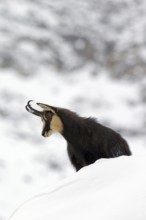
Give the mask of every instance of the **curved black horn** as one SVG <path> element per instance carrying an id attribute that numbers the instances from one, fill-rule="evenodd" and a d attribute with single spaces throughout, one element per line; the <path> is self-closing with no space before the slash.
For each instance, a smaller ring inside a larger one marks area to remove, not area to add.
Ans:
<path id="1" fill-rule="evenodd" d="M 34 108 L 31 107 L 30 102 L 34 101 L 33 100 L 29 100 L 27 103 L 27 105 L 25 107 L 27 111 L 33 114 L 41 117 L 42 116 L 42 112 L 34 109 Z"/>

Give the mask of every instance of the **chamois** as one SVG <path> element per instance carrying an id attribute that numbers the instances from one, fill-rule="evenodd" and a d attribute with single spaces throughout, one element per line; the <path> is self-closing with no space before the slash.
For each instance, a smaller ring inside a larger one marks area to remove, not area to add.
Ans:
<path id="1" fill-rule="evenodd" d="M 89 165 L 93 163 L 97 160 L 101 158 L 112 158 L 124 155 L 130 156 L 131 152 L 127 143 L 125 139 L 122 138 L 120 134 L 109 128 L 99 123 L 93 118 L 87 118 L 81 117 L 74 112 L 67 109 L 56 107 L 50 106 L 46 104 L 41 103 L 37 103 L 44 111 L 38 111 L 31 107 L 30 102 L 33 100 L 29 100 L 26 106 L 26 110 L 31 113 L 40 117 L 41 117 L 43 124 L 42 134 L 44 137 L 48 137 L 55 132 L 59 132 L 63 136 L 67 142 L 67 147 L 68 155 L 72 164 L 77 171 L 83 167 Z"/>

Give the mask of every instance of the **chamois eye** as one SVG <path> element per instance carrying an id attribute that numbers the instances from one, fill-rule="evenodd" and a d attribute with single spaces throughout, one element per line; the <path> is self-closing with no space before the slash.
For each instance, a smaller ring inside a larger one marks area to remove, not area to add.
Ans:
<path id="1" fill-rule="evenodd" d="M 47 111 L 46 113 L 45 111 L 45 115 L 46 119 L 50 119 L 52 117 L 53 113 L 51 111 Z"/>

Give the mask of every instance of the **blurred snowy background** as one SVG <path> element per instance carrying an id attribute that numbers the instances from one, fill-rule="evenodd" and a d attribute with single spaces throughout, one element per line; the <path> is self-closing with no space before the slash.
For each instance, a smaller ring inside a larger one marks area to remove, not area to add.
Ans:
<path id="1" fill-rule="evenodd" d="M 47 139 L 40 136 L 42 124 L 39 119 L 27 113 L 24 107 L 29 99 L 71 109 L 84 116 L 92 116 L 97 118 L 100 122 L 117 130 L 126 138 L 130 145 L 133 154 L 146 154 L 146 39 L 146 0 L 80 0 L 76 1 L 70 0 L 0 0 L 0 142 L 0 220 L 5 220 L 16 207 L 20 203 L 36 191 L 72 174 L 74 171 L 68 159 L 66 151 L 66 144 L 62 137 L 55 135 Z"/>

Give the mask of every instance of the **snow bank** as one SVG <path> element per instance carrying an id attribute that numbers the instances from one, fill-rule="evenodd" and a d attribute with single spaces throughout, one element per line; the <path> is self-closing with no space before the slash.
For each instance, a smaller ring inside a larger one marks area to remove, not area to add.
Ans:
<path id="1" fill-rule="evenodd" d="M 146 156 L 134 156 L 130 157 L 122 156 L 122 157 L 111 159 L 102 159 L 91 165 L 82 169 L 71 177 L 48 189 L 46 189 L 26 202 L 20 207 L 16 211 L 11 217 L 10 220 L 49 220 L 47 219 L 56 220 L 61 220 L 59 219 L 68 220 L 80 219 L 89 220 L 89 219 L 96 220 L 124 220 L 146 220 L 146 176 L 144 168 L 146 167 Z"/>

